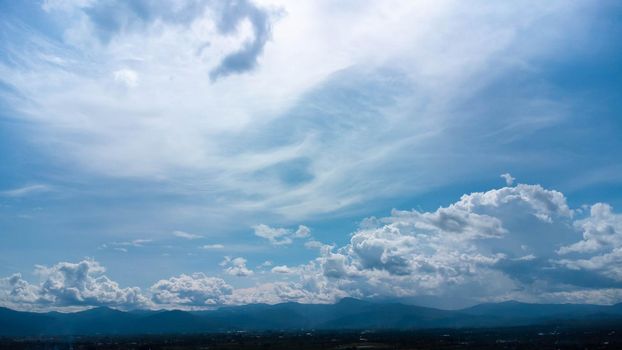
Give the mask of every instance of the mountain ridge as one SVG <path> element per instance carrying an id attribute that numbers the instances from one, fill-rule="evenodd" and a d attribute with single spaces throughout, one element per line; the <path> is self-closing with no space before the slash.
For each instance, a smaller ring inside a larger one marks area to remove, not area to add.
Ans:
<path id="1" fill-rule="evenodd" d="M 448 310 L 391 302 L 381 303 L 350 298 L 345 298 L 334 304 L 304 304 L 293 302 L 274 304 L 253 304 L 222 307 L 214 310 L 200 311 L 165 310 L 144 310 L 122 311 L 107 307 L 101 307 L 70 313 L 49 312 L 41 313 L 14 310 L 0 306 L 0 336 L 102 335 L 157 334 L 185 334 L 235 331 L 304 330 L 407 329 L 504 327 L 576 322 L 614 322 L 622 324 L 622 303 L 613 305 L 573 304 L 535 304 L 513 301 L 481 304 L 458 310 Z"/>

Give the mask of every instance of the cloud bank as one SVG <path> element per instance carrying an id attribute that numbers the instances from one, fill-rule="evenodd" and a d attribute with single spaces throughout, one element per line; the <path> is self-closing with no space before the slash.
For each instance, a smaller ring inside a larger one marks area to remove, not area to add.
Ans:
<path id="1" fill-rule="evenodd" d="M 125 309 L 142 308 L 148 308 L 152 305 L 149 299 L 143 295 L 140 289 L 135 287 L 127 288 L 120 287 L 118 283 L 110 279 L 104 274 L 105 268 L 93 260 L 84 260 L 77 263 L 61 262 L 50 267 L 44 266 L 37 266 L 35 271 L 41 280 L 39 284 L 32 284 L 22 279 L 20 274 L 15 274 L 0 281 L 0 295 L 4 305 L 19 308 L 32 309 L 95 306 L 107 306 Z"/>
<path id="2" fill-rule="evenodd" d="M 159 305 L 167 305 L 171 307 L 181 306 L 206 306 L 221 305 L 225 303 L 226 297 L 232 293 L 233 288 L 220 278 L 209 277 L 201 273 L 195 273 L 191 275 L 183 274 L 177 277 L 172 277 L 166 280 L 161 280 L 155 283 L 151 288 L 153 302 Z"/>
<path id="3" fill-rule="evenodd" d="M 481 302 L 513 299 L 534 302 L 572 302 L 619 303 L 622 297 L 622 216 L 606 203 L 593 204 L 588 212 L 580 208 L 572 209 L 561 192 L 536 185 L 518 184 L 486 191 L 465 194 L 457 201 L 434 211 L 394 210 L 386 217 L 368 221 L 350 236 L 349 243 L 340 247 L 319 244 L 319 255 L 306 263 L 296 266 L 278 264 L 268 271 L 269 281 L 261 281 L 250 287 L 234 287 L 222 277 L 208 276 L 203 273 L 184 274 L 155 282 L 148 293 L 134 287 L 123 287 L 103 274 L 105 270 L 97 261 L 87 260 L 76 263 L 63 262 L 50 267 L 39 266 L 35 269 L 41 280 L 39 284 L 30 284 L 17 273 L 0 280 L 0 302 L 4 305 L 21 308 L 80 307 L 105 305 L 122 308 L 171 307 L 206 308 L 229 304 L 294 301 L 310 303 L 327 303 L 346 296 L 371 299 L 395 299 L 449 306 L 461 306 Z M 247 278 L 255 274 L 247 267 L 248 259 L 226 257 L 221 264 L 224 275 Z M 284 230 L 290 235 L 308 236 L 308 231 L 302 226 L 297 231 Z M 283 235 L 274 237 L 280 243 Z"/>

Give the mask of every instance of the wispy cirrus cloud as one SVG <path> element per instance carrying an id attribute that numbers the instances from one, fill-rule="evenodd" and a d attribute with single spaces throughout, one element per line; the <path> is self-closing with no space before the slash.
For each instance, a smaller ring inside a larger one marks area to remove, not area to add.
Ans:
<path id="1" fill-rule="evenodd" d="M 105 243 L 100 246 L 99 249 L 110 249 L 125 253 L 127 253 L 129 248 L 142 248 L 146 244 L 152 243 L 154 241 L 150 239 L 136 239 L 129 241 L 121 241 Z"/>
<path id="2" fill-rule="evenodd" d="M 246 19 L 251 25 L 251 30 L 246 39 L 241 42 L 239 48 L 230 48 L 230 52 L 224 55 L 221 60 L 209 73 L 210 79 L 214 81 L 232 74 L 239 74 L 253 70 L 257 65 L 257 61 L 271 35 L 272 22 L 278 11 L 260 7 L 250 0 L 214 2 L 210 1 L 193 1 L 182 3 L 167 0 L 161 1 L 138 0 L 130 4 L 123 1 L 102 2 L 98 1 L 52 1 L 48 0 L 41 5 L 46 12 L 53 14 L 60 13 L 82 23 L 73 23 L 77 26 L 87 24 L 86 29 L 99 38 L 104 44 L 108 44 L 119 36 L 127 35 L 136 32 L 146 32 L 158 22 L 176 26 L 191 26 L 205 17 L 211 17 L 217 32 L 227 37 L 237 34 Z M 115 79 L 123 82 L 132 87 L 136 86 L 137 78 L 135 72 L 129 69 L 115 71 Z M 202 55 L 210 42 L 206 41 L 196 53 Z"/>
<path id="3" fill-rule="evenodd" d="M 204 237 L 204 236 L 196 234 L 190 233 L 183 231 L 175 230 L 177 231 L 173 231 L 173 235 L 179 238 L 181 238 L 191 240 L 199 239 Z"/>
<path id="4" fill-rule="evenodd" d="M 209 245 L 204 245 L 199 248 L 206 250 L 220 249 L 224 249 L 226 247 L 222 244 L 207 244 Z"/>
<path id="5" fill-rule="evenodd" d="M 328 10 L 331 6 L 277 2 L 263 7 L 249 1 L 169 3 L 142 1 L 137 4 L 88 2 L 45 2 L 46 15 L 59 22 L 63 34 L 60 40 L 35 31 L 14 33 L 16 40 L 4 43 L 17 64 L 0 63 L 2 82 L 17 94 L 4 99 L 18 118 L 30 121 L 38 129 L 37 144 L 63 148 L 56 154 L 90 173 L 111 177 L 161 181 L 161 192 L 200 197 L 202 208 L 227 208 L 261 217 L 269 215 L 298 220 L 363 205 L 379 198 L 377 188 L 384 187 L 383 196 L 409 195 L 502 165 L 512 169 L 511 150 L 503 147 L 510 139 L 518 141 L 535 132 L 565 122 L 566 103 L 537 94 L 515 95 L 515 102 L 504 101 L 504 116 L 483 107 L 492 86 L 512 71 L 527 75 L 524 64 L 561 46 L 531 39 L 533 30 L 568 34 L 568 24 L 588 5 L 530 1 L 530 7 L 481 3 L 468 7 L 456 2 L 396 2 L 390 11 L 382 4 L 367 3 L 354 13 L 346 6 Z M 468 128 L 457 128 L 461 125 L 491 125 L 482 144 L 471 142 Z M 478 148 L 485 143 L 490 154 L 478 157 L 466 148 Z M 523 148 L 524 157 L 541 157 Z M 449 23 L 444 31 L 428 30 Z M 469 114 L 470 105 L 484 110 Z M 49 56 L 57 61 L 71 64 L 49 64 Z M 34 43 L 27 48 L 20 45 L 25 41 Z M 211 84 L 209 74 L 220 79 Z M 311 19 L 323 17 L 323 24 Z"/>
<path id="6" fill-rule="evenodd" d="M 0 191 L 0 196 L 16 198 L 28 196 L 52 191 L 53 189 L 51 186 L 43 184 L 32 184 L 34 185 L 29 185 L 8 190 Z"/>

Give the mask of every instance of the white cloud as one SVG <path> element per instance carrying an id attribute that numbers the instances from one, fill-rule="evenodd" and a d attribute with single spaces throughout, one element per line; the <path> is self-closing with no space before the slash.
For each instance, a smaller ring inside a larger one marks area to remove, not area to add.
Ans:
<path id="1" fill-rule="evenodd" d="M 563 303 L 579 304 L 584 303 L 608 305 L 619 303 L 622 298 L 622 288 L 604 288 L 602 289 L 585 289 L 569 291 L 565 291 L 545 293 L 541 295 L 538 301 L 542 302 Z"/>
<path id="2" fill-rule="evenodd" d="M 129 247 L 138 248 L 142 248 L 146 244 L 153 242 L 153 240 L 149 239 L 136 239 L 129 241 L 113 242 L 102 244 L 98 249 L 111 249 L 116 250 L 122 252 L 127 252 Z"/>
<path id="3" fill-rule="evenodd" d="M 280 266 L 276 266 L 271 269 L 271 272 L 281 274 L 290 274 L 294 272 L 295 272 L 295 270 L 288 267 L 289 266 L 283 265 L 278 265 Z"/>
<path id="4" fill-rule="evenodd" d="M 35 194 L 44 192 L 48 192 L 52 190 L 50 186 L 42 184 L 36 184 L 34 185 L 30 185 L 9 190 L 0 191 L 0 196 L 11 197 L 23 197 Z"/>
<path id="5" fill-rule="evenodd" d="M 305 242 L 304 246 L 309 249 L 318 249 L 323 247 L 325 245 L 321 242 L 316 240 L 310 240 L 306 242 Z"/>
<path id="6" fill-rule="evenodd" d="M 483 192 L 478 192 L 467 195 L 463 195 L 460 201 L 455 205 L 466 210 L 472 210 L 478 207 L 487 207 L 494 208 L 510 206 L 514 204 L 521 206 L 528 206 L 528 209 L 534 216 L 543 221 L 549 222 L 555 217 L 570 218 L 573 214 L 572 210 L 568 207 L 564 195 L 560 192 L 553 190 L 546 190 L 539 185 L 533 185 L 519 184 L 514 187 L 505 187 L 500 189 Z"/>
<path id="7" fill-rule="evenodd" d="M 209 245 L 205 245 L 201 246 L 201 249 L 209 250 L 218 249 L 223 249 L 226 247 L 222 244 L 207 244 Z"/>
<path id="8" fill-rule="evenodd" d="M 253 226 L 254 234 L 259 237 L 267 239 L 271 243 L 276 245 L 280 245 L 291 244 L 293 240 L 288 236 L 292 233 L 288 229 L 282 228 L 273 228 L 268 226 L 264 224 L 258 224 L 260 225 Z"/>
<path id="9" fill-rule="evenodd" d="M 31 284 L 23 280 L 19 274 L 0 280 L 0 302 L 9 305 L 19 308 L 36 309 L 59 308 L 79 306 L 83 307 L 92 306 L 109 306 L 121 308 L 146 308 L 151 306 L 149 299 L 143 295 L 138 287 L 123 288 L 116 282 L 104 275 L 105 269 L 97 262 L 93 260 L 84 260 L 77 263 L 61 262 L 50 267 L 37 265 L 36 273 L 41 279 L 40 284 Z"/>
<path id="10" fill-rule="evenodd" d="M 576 270 L 593 271 L 618 282 L 622 282 L 622 247 L 617 247 L 606 253 L 599 255 L 595 255 L 588 258 L 570 259 L 560 259 L 557 263 L 572 270 Z"/>
<path id="11" fill-rule="evenodd" d="M 467 101 L 509 71 L 531 69 L 533 57 L 541 57 L 573 38 L 574 16 L 586 5 L 536 1 L 515 5 L 480 2 L 469 5 L 454 1 L 415 1 L 365 2 L 354 7 L 326 2 L 261 1 L 261 6 L 248 1 L 204 2 L 149 2 L 142 15 L 125 2 L 55 1 L 43 3 L 49 15 L 61 26 L 62 40 L 53 40 L 35 31 L 21 32 L 3 48 L 15 57 L 13 66 L 0 62 L 1 81 L 24 98 L 6 99 L 16 117 L 28 121 L 36 130 L 36 144 L 80 169 L 106 177 L 162 181 L 162 190 L 198 197 L 197 212 L 218 208 L 255 213 L 254 222 L 266 212 L 299 220 L 373 201 L 380 196 L 378 188 L 385 188 L 381 196 L 417 193 L 483 169 L 493 157 L 453 157 L 458 153 L 444 142 L 449 137 L 453 144 L 466 145 L 460 122 L 486 126 L 484 114 L 456 116 L 460 101 Z M 524 103 L 504 103 L 519 109 L 500 114 L 514 139 L 557 123 L 566 107 L 540 96 Z M 486 140 L 490 150 L 507 141 L 506 133 Z M 552 40 L 533 40 L 533 31 L 549 33 Z M 50 64 L 49 57 L 55 57 L 65 65 Z M 528 115 L 515 124 L 516 113 Z M 227 220 L 236 221 L 239 215 L 227 214 Z M 119 92 L 118 83 L 132 88 Z M 410 164 L 407 170 L 396 164 Z M 210 75 L 221 78 L 210 82 Z"/>
<path id="12" fill-rule="evenodd" d="M 40 301 L 61 306 L 68 305 L 103 305 L 130 308 L 138 308 L 150 305 L 147 298 L 142 294 L 139 288 L 122 288 L 114 281 L 103 275 L 106 269 L 94 260 L 84 260 L 78 263 L 61 262 L 50 267 L 42 266 L 37 266 L 37 274 L 42 277 L 43 281 L 40 285 Z"/>
<path id="13" fill-rule="evenodd" d="M 221 305 L 225 303 L 226 299 L 232 292 L 233 288 L 220 278 L 209 277 L 202 273 L 195 273 L 191 275 L 182 274 L 179 276 L 156 282 L 151 288 L 153 302 L 157 304 L 173 306 L 181 305 L 188 306 L 210 306 Z"/>
<path id="14" fill-rule="evenodd" d="M 231 304 L 267 303 L 272 304 L 284 302 L 317 303 L 332 303 L 340 297 L 347 296 L 343 292 L 327 289 L 326 286 L 314 284 L 306 284 L 304 281 L 300 283 L 292 282 L 275 282 L 265 283 L 249 288 L 241 288 L 235 289 L 230 299 Z"/>
<path id="15" fill-rule="evenodd" d="M 44 0 L 42 4 L 43 11 L 52 11 L 56 10 L 69 11 L 73 10 L 77 8 L 83 8 L 94 3 L 94 0 Z"/>
<path id="16" fill-rule="evenodd" d="M 114 79 L 115 81 L 120 83 L 127 87 L 133 88 L 137 86 L 138 84 L 138 74 L 134 71 L 130 69 L 121 69 L 119 70 L 118 70 L 113 73 Z"/>
<path id="17" fill-rule="evenodd" d="M 126 245 L 130 245 L 136 247 L 142 247 L 144 244 L 152 242 L 154 240 L 148 239 L 137 239 L 129 242 L 123 242 L 120 244 Z"/>
<path id="18" fill-rule="evenodd" d="M 597 203 L 592 206 L 590 210 L 590 217 L 575 222 L 575 226 L 583 231 L 583 239 L 571 245 L 561 247 L 558 251 L 559 254 L 580 253 L 587 253 L 596 252 L 604 250 L 610 250 L 613 248 L 622 247 L 622 215 L 613 213 L 613 209 L 610 205 L 602 203 Z"/>
<path id="19" fill-rule="evenodd" d="M 37 287 L 22 279 L 22 275 L 18 273 L 6 278 L 0 278 L 0 303 L 6 306 L 20 307 L 21 306 L 36 303 L 39 298 L 39 291 Z"/>
<path id="20" fill-rule="evenodd" d="M 603 203 L 597 203 L 591 206 L 589 217 L 574 222 L 574 227 L 582 231 L 583 239 L 577 242 L 563 246 L 557 250 L 558 255 L 566 256 L 562 259 L 556 259 L 556 263 L 569 269 L 581 271 L 589 271 L 622 283 L 622 214 L 616 214 L 610 205 Z"/>
<path id="21" fill-rule="evenodd" d="M 507 186 L 512 186 L 513 184 L 516 179 L 513 177 L 508 173 L 505 173 L 500 175 L 500 177 L 504 179 L 506 183 Z"/>
<path id="22" fill-rule="evenodd" d="M 264 262 L 257 266 L 257 268 L 261 269 L 269 267 L 273 265 L 273 262 L 269 260 L 268 260 L 264 261 Z"/>
<path id="23" fill-rule="evenodd" d="M 590 218 L 573 221 L 574 213 L 568 206 L 562 193 L 535 185 L 520 184 L 514 187 L 508 187 L 463 195 L 459 201 L 431 212 L 393 210 L 391 217 L 376 219 L 352 234 L 349 244 L 340 248 L 317 244 L 321 250 L 321 256 L 307 265 L 297 267 L 303 279 L 330 286 L 331 293 L 323 295 L 348 295 L 358 297 L 431 297 L 439 300 L 437 305 L 458 300 L 464 304 L 513 298 L 530 301 L 570 300 L 573 293 L 597 302 L 620 294 L 596 288 L 587 293 L 582 281 L 584 273 L 599 275 L 614 283 L 622 279 L 622 255 L 614 240 L 608 240 L 604 254 L 581 260 L 556 260 L 556 251 L 560 242 L 567 242 L 578 235 L 576 227 L 591 232 L 586 239 L 602 233 L 593 227 L 598 227 L 607 232 L 614 232 L 610 227 L 617 224 L 617 218 L 610 208 L 596 205 Z M 572 271 L 581 271 L 582 275 L 574 275 Z"/>
<path id="24" fill-rule="evenodd" d="M 253 227 L 255 235 L 262 238 L 267 239 L 271 244 L 278 245 L 285 245 L 293 243 L 293 239 L 300 238 L 304 238 L 309 237 L 311 230 L 307 226 L 301 225 L 294 231 L 284 228 L 274 228 L 264 224 L 254 225 Z"/>
<path id="25" fill-rule="evenodd" d="M 232 258 L 228 257 L 224 257 L 226 258 L 219 264 L 224 267 L 224 271 L 229 275 L 233 276 L 242 277 L 253 275 L 253 271 L 247 268 L 246 264 L 247 260 L 241 257 Z"/>
<path id="26" fill-rule="evenodd" d="M 536 185 L 519 184 L 515 186 L 465 194 L 456 202 L 429 212 L 417 210 L 403 211 L 393 210 L 390 216 L 367 221 L 351 234 L 348 243 L 339 247 L 308 241 L 309 245 L 320 250 L 318 257 L 300 265 L 274 265 L 269 260 L 259 265 L 261 283 L 234 289 L 223 279 L 198 273 L 160 280 L 152 286 L 150 299 L 137 288 L 123 288 L 104 275 L 105 269 L 92 259 L 76 263 L 61 262 L 51 267 L 37 267 L 42 280 L 41 284 L 30 284 L 18 274 L 0 280 L 0 302 L 5 305 L 35 308 L 106 305 L 125 308 L 154 306 L 202 308 L 226 304 L 294 301 L 319 303 L 332 302 L 345 296 L 364 298 L 424 298 L 438 307 L 450 303 L 460 306 L 481 302 L 514 299 L 533 302 L 574 302 L 611 303 L 620 301 L 622 276 L 622 242 L 619 238 L 621 217 L 610 205 L 599 203 L 592 206 L 588 217 L 575 218 L 578 212 L 570 209 L 563 193 Z M 226 275 L 241 277 L 254 275 L 243 257 L 225 257 L 221 264 Z M 270 280 L 278 278 L 292 279 L 286 282 Z M 139 239 L 128 244 L 142 244 Z M 282 235 L 277 235 L 276 240 L 283 240 Z M 265 274 L 269 267 L 272 274 Z"/>
<path id="27" fill-rule="evenodd" d="M 68 29 L 74 38 L 80 34 L 73 32 L 80 28 L 92 36 L 98 37 L 104 45 L 119 37 L 147 30 L 159 24 L 165 24 L 190 27 L 198 21 L 211 14 L 212 30 L 225 37 L 237 34 L 246 22 L 250 23 L 250 33 L 239 43 L 239 47 L 230 47 L 220 60 L 210 71 L 210 78 L 214 80 L 234 74 L 244 73 L 252 70 L 256 67 L 258 59 L 271 35 L 271 23 L 274 13 L 258 6 L 248 0 L 234 1 L 224 1 L 215 3 L 207 1 L 189 2 L 166 1 L 152 2 L 144 2 L 139 6 L 132 6 L 122 1 L 101 2 L 88 0 L 69 1 L 65 0 L 47 0 L 42 5 L 44 11 L 56 14 L 70 15 L 69 24 L 74 26 Z M 115 79 L 131 87 L 137 86 L 137 72 L 125 68 L 114 72 Z M 195 50 L 199 56 L 208 45 L 203 44 L 201 50 Z M 123 17 L 118 16 L 122 11 Z"/>
<path id="28" fill-rule="evenodd" d="M 303 225 L 299 225 L 299 226 L 295 232 L 294 231 L 293 237 L 298 238 L 305 238 L 309 236 L 311 232 L 311 231 L 308 227 Z"/>
<path id="29" fill-rule="evenodd" d="M 173 231 L 173 235 L 177 237 L 185 239 L 192 240 L 203 238 L 203 236 L 201 235 L 195 234 L 177 230 L 178 231 Z"/>

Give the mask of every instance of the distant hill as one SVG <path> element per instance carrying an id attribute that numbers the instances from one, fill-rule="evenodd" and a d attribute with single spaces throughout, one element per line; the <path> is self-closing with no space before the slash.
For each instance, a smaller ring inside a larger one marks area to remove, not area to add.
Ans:
<path id="1" fill-rule="evenodd" d="M 396 303 L 377 303 L 347 298 L 335 304 L 313 304 L 283 303 L 274 305 L 258 304 L 224 307 L 216 310 L 191 312 L 175 310 L 163 311 L 135 311 L 125 312 L 107 308 L 97 308 L 75 313 L 62 313 L 54 312 L 44 313 L 22 312 L 0 307 L 0 336 L 88 335 L 169 334 L 182 334 L 244 330 L 290 330 L 405 329 L 498 327 L 561 323 L 566 324 L 570 323 L 601 322 L 622 324 L 622 304 L 609 306 L 577 304 L 530 304 L 514 302 L 483 304 L 460 310 L 451 311 Z"/>
<path id="2" fill-rule="evenodd" d="M 615 314 L 620 312 L 614 307 L 610 306 L 583 304 L 532 304 L 513 301 L 506 301 L 508 302 L 481 304 L 462 310 L 463 313 L 474 315 L 481 315 L 502 317 L 509 318 L 544 318 L 559 317 L 564 318 L 577 316 L 580 317 L 591 314 L 606 313 L 611 313 Z"/>

